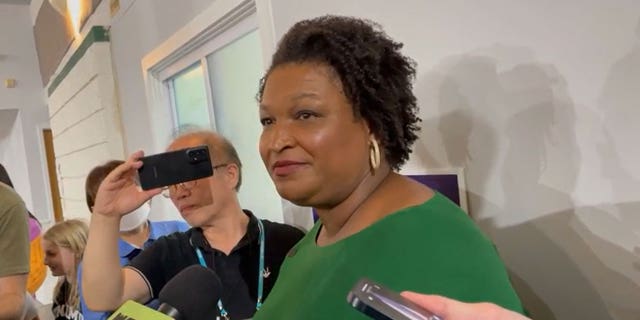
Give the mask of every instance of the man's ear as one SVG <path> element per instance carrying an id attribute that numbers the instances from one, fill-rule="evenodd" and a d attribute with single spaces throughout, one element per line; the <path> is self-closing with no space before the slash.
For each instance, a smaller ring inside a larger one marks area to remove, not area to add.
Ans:
<path id="1" fill-rule="evenodd" d="M 231 163 L 226 166 L 225 174 L 225 178 L 226 176 L 229 183 L 232 189 L 236 189 L 237 184 L 238 185 L 240 173 L 239 170 L 240 170 L 238 166 L 234 163 Z"/>

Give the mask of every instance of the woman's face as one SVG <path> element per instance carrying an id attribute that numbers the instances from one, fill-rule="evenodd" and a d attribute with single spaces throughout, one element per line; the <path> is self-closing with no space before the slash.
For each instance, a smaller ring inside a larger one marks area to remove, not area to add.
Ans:
<path id="1" fill-rule="evenodd" d="M 263 128 L 260 139 L 259 148 L 262 159 L 280 195 L 284 198 L 299 205 L 322 207 L 330 207 L 338 204 L 348 197 L 369 173 L 369 130 L 365 120 L 355 118 L 352 106 L 345 96 L 339 78 L 328 66 L 317 63 L 289 63 L 273 69 L 266 80 L 260 108 L 260 118 Z"/>
<path id="2" fill-rule="evenodd" d="M 53 276 L 58 276 L 71 275 L 77 263 L 74 253 L 68 248 L 60 247 L 54 244 L 53 242 L 43 239 L 43 249 L 45 253 L 44 264 L 49 267 Z"/>

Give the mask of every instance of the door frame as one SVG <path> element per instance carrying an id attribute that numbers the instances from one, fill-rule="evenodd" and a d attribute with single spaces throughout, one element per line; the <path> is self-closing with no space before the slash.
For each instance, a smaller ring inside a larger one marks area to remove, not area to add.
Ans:
<path id="1" fill-rule="evenodd" d="M 48 211 L 47 220 L 40 223 L 46 224 L 58 222 L 64 220 L 62 205 L 59 186 L 58 169 L 56 164 L 54 144 L 53 143 L 53 134 L 49 125 L 41 125 L 43 124 L 37 126 L 38 135 L 40 142 L 40 149 L 42 168 L 48 181 L 45 185 Z M 51 134 L 50 145 L 48 145 L 45 133 L 47 131 Z"/>

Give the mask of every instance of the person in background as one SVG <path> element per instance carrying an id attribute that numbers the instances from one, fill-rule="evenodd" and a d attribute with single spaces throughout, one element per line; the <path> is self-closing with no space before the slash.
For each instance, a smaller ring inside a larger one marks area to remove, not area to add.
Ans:
<path id="1" fill-rule="evenodd" d="M 43 247 L 45 251 L 45 263 L 49 268 L 53 276 L 60 277 L 54 289 L 53 297 L 52 312 L 56 320 L 83 320 L 84 318 L 80 310 L 80 299 L 77 287 L 77 269 L 82 259 L 87 241 L 88 227 L 86 223 L 80 220 L 74 219 L 59 222 L 48 229 L 43 236 Z"/>
<path id="2" fill-rule="evenodd" d="M 182 232 L 188 230 L 189 226 L 183 221 L 174 220 L 166 221 L 149 221 L 148 218 L 151 211 L 149 201 L 121 218 L 119 228 L 118 249 L 118 253 L 120 261 L 120 266 L 125 266 L 144 249 L 148 247 L 155 241 L 162 236 L 171 234 L 175 232 Z M 101 183 L 108 174 L 118 166 L 124 163 L 124 161 L 118 160 L 110 160 L 104 164 L 93 168 L 88 175 L 85 182 L 86 202 L 90 211 L 93 211 L 97 192 Z M 105 319 L 112 313 L 89 310 L 82 296 L 82 287 L 81 283 L 82 271 L 82 264 L 78 273 L 78 281 L 81 300 L 81 310 L 85 320 L 99 320 Z M 147 305 L 153 308 L 158 306 L 157 300 L 152 300 Z"/>
<path id="3" fill-rule="evenodd" d="M 32 213 L 27 210 L 28 218 L 29 241 L 30 263 L 30 269 L 27 280 L 27 291 L 34 297 L 37 290 L 40 288 L 46 277 L 46 267 L 44 264 L 44 255 L 41 244 L 42 227 L 39 221 Z M 14 189 L 13 183 L 7 171 L 4 166 L 0 163 L 0 182 L 4 183 Z"/>
<path id="4" fill-rule="evenodd" d="M 157 296 L 168 281 L 181 271 L 192 265 L 200 265 L 214 270 L 221 280 L 223 291 L 217 303 L 221 318 L 242 319 L 250 318 L 261 307 L 263 299 L 267 299 L 280 271 L 280 266 L 287 253 L 302 236 L 303 232 L 291 226 L 257 218 L 251 211 L 242 208 L 237 195 L 242 183 L 241 162 L 233 145 L 226 139 L 210 131 L 195 131 L 180 135 L 168 146 L 168 152 L 205 145 L 209 148 L 213 176 L 169 186 L 163 190 L 159 189 L 141 191 L 136 182 L 136 170 L 142 166 L 140 159 L 144 154 L 140 151 L 132 154 L 126 162 L 115 169 L 105 178 L 97 193 L 90 228 L 89 242 L 84 262 L 83 286 L 84 296 L 89 307 L 106 310 L 114 309 L 127 300 L 133 300 L 143 303 Z M 158 239 L 124 268 L 117 264 L 117 252 L 114 239 L 117 235 L 117 224 L 121 216 L 139 206 L 161 192 L 170 198 L 182 216 L 193 227 L 186 232 L 174 234 Z"/>
<path id="5" fill-rule="evenodd" d="M 27 210 L 21 198 L 10 186 L 0 182 L 0 251 L 2 255 L 0 262 L 0 319 L 18 320 L 25 319 L 33 319 L 36 315 L 35 306 L 28 303 L 29 297 L 26 292 L 26 287 L 29 270 L 29 237 L 28 233 Z"/>
<path id="6" fill-rule="evenodd" d="M 260 121 L 263 127 L 259 145 L 260 154 L 279 194 L 296 205 L 314 207 L 320 219 L 308 234 L 293 248 L 283 264 L 280 276 L 270 296 L 254 319 L 361 319 L 363 315 L 346 303 L 347 292 L 363 276 L 392 288 L 438 294 L 469 302 L 487 301 L 521 313 L 522 307 L 495 248 L 465 212 L 442 195 L 397 172 L 408 159 L 420 128 L 417 102 L 412 90 L 412 82 L 415 77 L 415 63 L 401 53 L 401 44 L 391 39 L 373 22 L 349 17 L 325 16 L 296 23 L 281 39 L 258 92 Z"/>
<path id="7" fill-rule="evenodd" d="M 411 292 L 402 292 L 401 295 L 423 308 L 437 315 L 446 320 L 530 320 L 529 318 L 491 303 L 465 303 L 436 295 L 428 295 Z"/>

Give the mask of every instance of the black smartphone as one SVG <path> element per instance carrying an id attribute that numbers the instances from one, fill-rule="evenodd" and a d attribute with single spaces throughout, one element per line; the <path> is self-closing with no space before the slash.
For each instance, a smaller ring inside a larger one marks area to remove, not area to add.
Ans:
<path id="1" fill-rule="evenodd" d="M 148 190 L 168 186 L 212 176 L 213 170 L 208 147 L 205 145 L 173 151 L 147 156 L 140 159 L 144 164 L 138 169 L 138 173 L 140 185 L 143 190 Z"/>
<path id="2" fill-rule="evenodd" d="M 442 320 L 441 318 L 413 303 L 403 297 L 398 293 L 388 289 L 366 278 L 361 278 L 354 286 L 347 296 L 347 300 L 351 306 L 373 319 L 380 320 Z"/>

